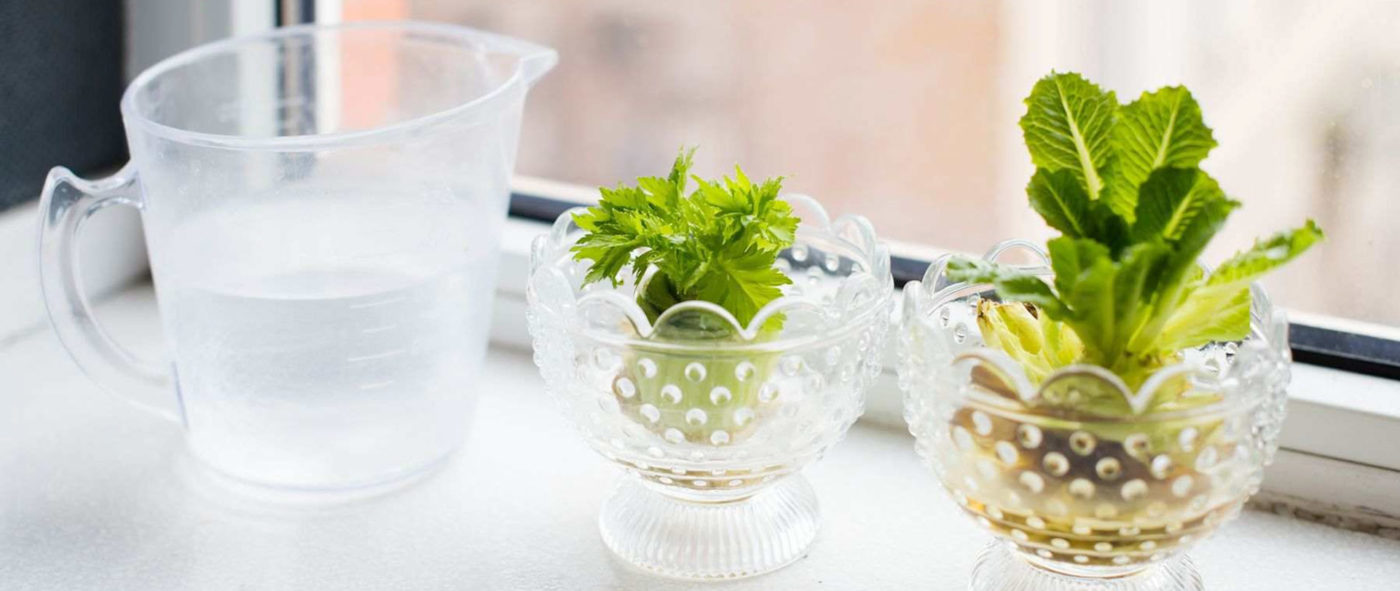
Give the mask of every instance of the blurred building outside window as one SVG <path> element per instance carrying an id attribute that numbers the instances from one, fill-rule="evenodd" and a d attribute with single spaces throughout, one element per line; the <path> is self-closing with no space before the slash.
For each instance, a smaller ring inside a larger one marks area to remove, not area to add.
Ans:
<path id="1" fill-rule="evenodd" d="M 1220 144 L 1205 166 L 1244 207 L 1234 215 L 1206 258 L 1219 261 L 1259 236 L 1315 218 L 1328 232 L 1328 243 L 1264 282 L 1290 310 L 1359 321 L 1349 328 L 1394 335 L 1400 325 L 1396 255 L 1400 255 L 1400 109 L 1400 4 L 1384 2 L 1131 2 L 1059 0 L 982 2 L 896 0 L 877 3 L 790 0 L 690 3 L 607 0 L 583 3 L 564 0 L 342 0 L 343 20 L 406 18 L 450 22 L 510 34 L 553 46 L 562 53 L 559 67 L 531 97 L 517 172 L 584 185 L 608 185 L 663 171 L 680 145 L 698 145 L 698 173 L 722 174 L 739 162 L 754 175 L 786 175 L 789 190 L 815 195 L 837 213 L 862 212 L 889 239 L 977 253 L 1011 236 L 1041 240 L 1053 234 L 1025 205 L 1024 186 L 1032 171 L 1016 122 L 1025 109 L 1020 102 L 1036 79 L 1053 69 L 1077 71 L 1117 92 L 1121 101 L 1165 85 L 1186 84 L 1197 97 Z"/>

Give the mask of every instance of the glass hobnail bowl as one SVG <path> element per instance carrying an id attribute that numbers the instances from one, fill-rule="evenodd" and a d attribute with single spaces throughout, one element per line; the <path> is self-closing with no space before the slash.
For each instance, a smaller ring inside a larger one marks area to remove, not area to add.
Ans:
<path id="1" fill-rule="evenodd" d="M 922 281 L 907 284 L 900 330 L 898 371 L 905 400 L 905 417 L 917 441 L 916 450 L 932 467 L 951 497 L 996 539 L 979 557 L 970 587 L 974 590 L 1031 589 L 1202 589 L 1201 579 L 1183 551 L 1238 514 L 1248 497 L 1258 491 L 1264 468 L 1276 450 L 1289 376 L 1286 320 L 1257 286 L 1252 288 L 1251 331 L 1242 342 L 1213 343 L 1184 353 L 1180 362 L 1158 370 L 1134 393 L 1114 374 L 1098 366 L 1072 365 L 1053 372 L 1039 385 L 1031 384 L 1021 366 L 1003 352 L 985 347 L 975 321 L 978 301 L 997 298 L 991 286 L 948 282 L 944 274 L 947 257 L 932 264 Z M 1055 405 L 1091 393 L 1115 393 L 1122 396 L 1121 415 L 1096 415 Z M 1154 394 L 1165 388 L 1213 397 L 1175 410 L 1146 410 Z M 1042 262 L 1024 268 L 1048 276 L 1044 253 L 1029 243 L 1015 241 L 999 244 L 985 259 L 994 261 L 1007 250 L 1027 249 Z"/>
<path id="2" fill-rule="evenodd" d="M 595 451 L 628 471 L 601 511 L 600 526 L 605 544 L 630 564 L 670 576 L 688 578 L 731 578 L 758 574 L 779 568 L 802 556 L 817 532 L 818 508 L 814 493 L 799 471 L 839 440 L 862 411 L 866 389 L 880 372 L 880 354 L 893 303 L 888 253 L 864 218 L 850 216 L 831 221 L 816 201 L 801 195 L 784 196 L 801 220 L 793 246 L 782 253 L 777 266 L 793 280 L 744 327 L 725 309 L 707 302 L 685 302 L 669 308 L 652 323 L 635 301 L 636 285 L 582 284 L 590 263 L 574 261 L 570 248 L 582 234 L 569 212 L 533 244 L 527 315 L 537 362 L 549 391 Z M 781 330 L 757 330 L 771 319 L 781 323 Z"/>

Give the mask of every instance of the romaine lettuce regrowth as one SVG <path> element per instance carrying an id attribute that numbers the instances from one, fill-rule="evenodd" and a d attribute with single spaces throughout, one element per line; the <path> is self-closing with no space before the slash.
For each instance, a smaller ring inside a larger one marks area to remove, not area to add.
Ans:
<path id="1" fill-rule="evenodd" d="M 1020 269 L 969 258 L 951 260 L 947 276 L 955 281 L 993 284 L 1003 303 L 980 306 L 978 324 L 987 346 L 1001 349 L 1022 364 L 1036 383 L 1055 369 L 1071 363 L 1088 363 L 1109 369 L 1135 389 L 1156 370 L 1179 359 L 1181 351 L 1214 342 L 1243 340 L 1250 330 L 1250 281 L 1293 259 L 1324 237 L 1315 222 L 1265 238 L 1206 273 L 1197 261 L 1204 248 L 1238 206 L 1199 165 L 1216 143 L 1196 101 L 1185 87 L 1165 87 L 1121 106 L 1113 94 L 1074 73 L 1053 73 L 1035 84 L 1020 123 L 1036 171 L 1027 187 L 1029 203 L 1060 236 L 1047 242 L 1053 277 L 1051 284 Z"/>

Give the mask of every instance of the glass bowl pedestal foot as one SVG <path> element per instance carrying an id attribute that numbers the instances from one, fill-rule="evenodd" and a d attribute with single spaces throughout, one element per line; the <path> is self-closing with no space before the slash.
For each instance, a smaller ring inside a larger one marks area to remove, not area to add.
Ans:
<path id="1" fill-rule="evenodd" d="M 1183 553 L 1153 564 L 1144 569 L 1113 577 L 1097 577 L 1087 574 L 1081 576 L 1049 570 L 1033 564 L 1009 550 L 1005 541 L 993 541 L 982 551 L 973 569 L 969 591 L 1204 591 L 1204 584 L 1192 561 Z"/>
<path id="2" fill-rule="evenodd" d="M 778 569 L 802 557 L 815 538 L 819 521 L 818 503 L 810 484 L 798 474 L 777 481 L 749 497 L 724 501 L 687 500 L 666 494 L 634 477 L 625 477 L 603 507 L 600 517 L 600 528 L 605 544 L 627 563 L 658 574 L 685 579 L 718 579 L 754 576 Z"/>

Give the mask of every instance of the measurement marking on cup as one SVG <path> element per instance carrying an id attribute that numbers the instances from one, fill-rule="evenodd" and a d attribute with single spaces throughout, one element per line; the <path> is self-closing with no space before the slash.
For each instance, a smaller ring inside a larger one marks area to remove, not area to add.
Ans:
<path id="1" fill-rule="evenodd" d="M 392 357 L 400 355 L 406 352 L 408 349 L 396 349 L 385 352 L 367 355 L 346 357 L 346 362 L 356 362 L 380 359 Z"/>
<path id="2" fill-rule="evenodd" d="M 347 309 L 361 309 L 397 303 L 406 300 L 407 298 L 400 296 L 381 300 L 349 305 Z"/>
<path id="3" fill-rule="evenodd" d="M 358 386 L 359 389 L 364 390 L 376 389 L 392 385 L 397 382 L 394 380 L 390 380 L 386 381 L 362 384 Z"/>
<path id="4" fill-rule="evenodd" d="M 390 324 L 371 328 L 361 329 L 362 334 L 372 334 L 389 330 L 396 328 L 400 325 L 396 324 Z"/>

